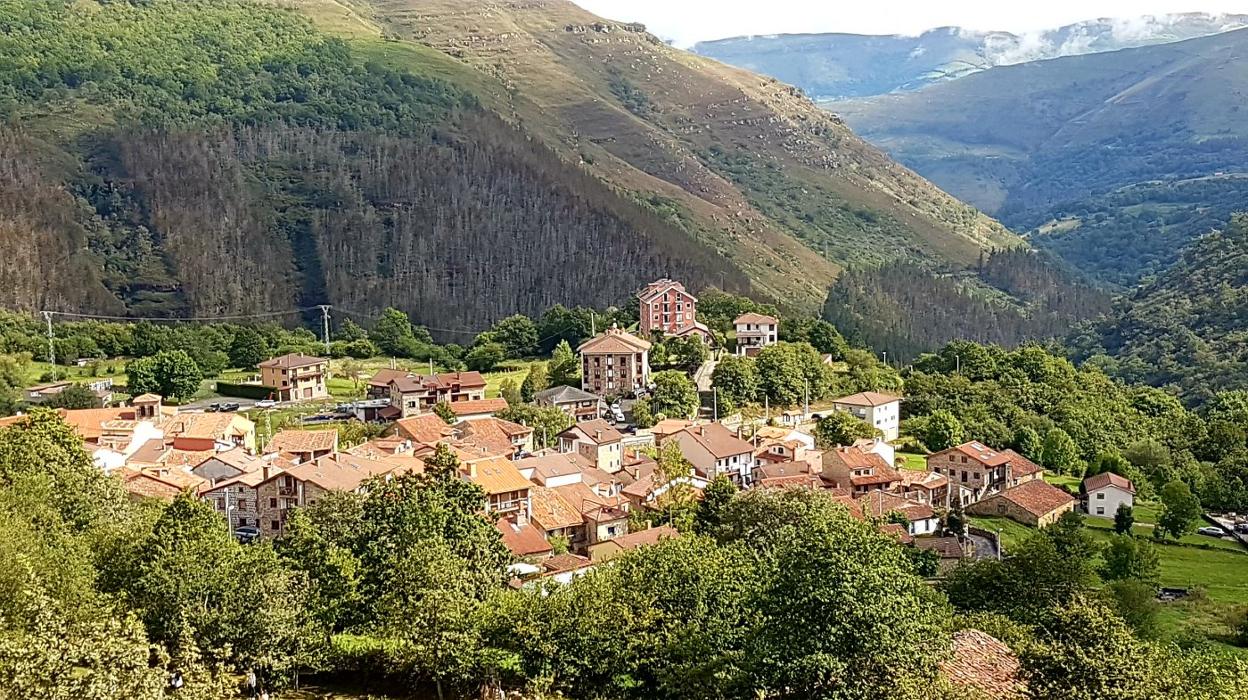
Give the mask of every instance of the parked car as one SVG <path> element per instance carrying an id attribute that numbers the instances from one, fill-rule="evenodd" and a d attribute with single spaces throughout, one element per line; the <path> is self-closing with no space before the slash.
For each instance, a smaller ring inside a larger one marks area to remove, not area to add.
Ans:
<path id="1" fill-rule="evenodd" d="M 219 411 L 221 407 L 221 403 L 213 403 L 205 407 L 204 411 L 210 413 Z"/>
<path id="2" fill-rule="evenodd" d="M 235 538 L 241 543 L 246 544 L 253 542 L 259 539 L 260 535 L 260 530 L 256 527 L 248 526 L 236 527 L 234 533 Z"/>
<path id="3" fill-rule="evenodd" d="M 1222 538 L 1225 534 L 1223 529 L 1219 527 L 1209 526 L 1198 528 L 1198 534 Z"/>
<path id="4" fill-rule="evenodd" d="M 240 410 L 240 404 L 235 402 L 231 402 L 227 403 L 222 403 L 218 410 L 221 412 L 234 412 Z"/>
<path id="5" fill-rule="evenodd" d="M 1248 533 L 1248 522 L 1243 522 L 1235 524 L 1234 531 L 1240 533 Z"/>
<path id="6" fill-rule="evenodd" d="M 626 422 L 625 416 L 621 409 L 617 407 L 613 407 L 610 416 L 615 423 L 622 423 Z"/>
<path id="7" fill-rule="evenodd" d="M 266 399 L 258 401 L 254 404 L 255 408 L 264 409 L 272 408 L 277 406 L 278 402 L 274 400 L 270 399 Z"/>

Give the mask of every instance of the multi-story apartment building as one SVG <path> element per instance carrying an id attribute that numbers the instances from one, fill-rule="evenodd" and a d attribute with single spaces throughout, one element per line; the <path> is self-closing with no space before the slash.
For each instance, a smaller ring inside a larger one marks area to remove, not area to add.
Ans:
<path id="1" fill-rule="evenodd" d="M 328 374 L 329 364 L 327 359 L 294 354 L 289 354 L 273 358 L 259 364 L 262 385 L 273 390 L 273 398 L 280 401 L 293 401 L 323 399 L 329 396 L 326 385 Z"/>
<path id="2" fill-rule="evenodd" d="M 614 326 L 603 333 L 581 344 L 578 349 L 582 364 L 582 389 L 601 396 L 619 396 L 632 394 L 647 387 L 649 380 L 649 355 L 650 343 Z"/>
<path id="3" fill-rule="evenodd" d="M 696 321 L 697 298 L 687 291 L 681 283 L 668 279 L 661 279 L 648 285 L 637 294 L 640 304 L 640 319 L 639 330 L 642 337 L 649 338 L 655 332 L 667 335 L 683 335 L 695 333 L 705 340 L 709 340 L 710 334 L 706 326 Z"/>

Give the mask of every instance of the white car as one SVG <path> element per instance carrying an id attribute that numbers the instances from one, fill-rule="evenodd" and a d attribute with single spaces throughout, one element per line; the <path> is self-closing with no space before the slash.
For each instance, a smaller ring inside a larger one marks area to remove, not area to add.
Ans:
<path id="1" fill-rule="evenodd" d="M 260 409 L 266 409 L 275 407 L 278 405 L 278 401 L 267 399 L 258 401 L 254 405 L 254 407 Z"/>
<path id="2" fill-rule="evenodd" d="M 1222 528 L 1212 526 L 1200 527 L 1197 532 L 1202 535 L 1217 537 L 1222 537 L 1226 534 Z"/>

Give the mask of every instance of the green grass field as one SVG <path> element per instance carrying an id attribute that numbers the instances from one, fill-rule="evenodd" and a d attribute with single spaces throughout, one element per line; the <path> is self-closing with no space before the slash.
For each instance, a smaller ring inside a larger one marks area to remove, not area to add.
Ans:
<path id="1" fill-rule="evenodd" d="M 903 467 L 908 470 L 917 471 L 926 471 L 926 456 L 921 454 L 904 452 L 897 452 L 895 457 L 905 460 Z"/>
<path id="2" fill-rule="evenodd" d="M 1236 653 L 1248 654 L 1248 650 L 1228 645 L 1231 630 L 1227 623 L 1228 616 L 1238 607 L 1248 606 L 1248 551 L 1235 542 L 1193 534 L 1182 537 L 1178 544 L 1166 543 L 1157 544 L 1161 565 L 1160 580 L 1161 586 L 1194 589 L 1198 591 L 1192 598 L 1162 605 L 1158 617 L 1161 634 L 1167 638 L 1197 637 L 1208 639 L 1221 647 Z M 1004 518 L 996 517 L 973 517 L 971 523 L 988 531 L 1000 529 L 1005 552 L 1035 530 Z M 1137 536 L 1152 539 L 1152 525 L 1158 515 L 1158 507 L 1151 503 L 1138 503 L 1135 508 Z M 1090 535 L 1099 542 L 1107 542 L 1112 535 L 1113 522 L 1107 519 L 1085 516 L 1084 521 Z"/>

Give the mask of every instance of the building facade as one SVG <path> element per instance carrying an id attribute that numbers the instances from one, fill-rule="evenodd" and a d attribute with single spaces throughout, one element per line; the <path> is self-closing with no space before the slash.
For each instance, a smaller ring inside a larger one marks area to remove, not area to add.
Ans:
<path id="1" fill-rule="evenodd" d="M 676 335 L 696 324 L 696 312 L 697 300 L 681 283 L 668 279 L 662 279 L 649 284 L 637 294 L 640 305 L 640 320 L 639 329 L 642 336 L 648 338 L 655 332 L 666 335 Z"/>
<path id="2" fill-rule="evenodd" d="M 650 343 L 613 326 L 603 333 L 581 344 L 578 348 L 582 366 L 582 389 L 600 396 L 626 396 L 644 390 L 649 384 L 649 355 Z"/>
<path id="3" fill-rule="evenodd" d="M 863 392 L 858 394 L 843 397 L 833 400 L 833 406 L 837 410 L 849 413 L 880 431 L 885 440 L 890 442 L 899 438 L 900 414 L 900 397 L 874 392 Z"/>
<path id="4" fill-rule="evenodd" d="M 329 396 L 326 384 L 328 376 L 329 364 L 327 359 L 294 354 L 288 354 L 260 363 L 261 384 L 273 390 L 273 398 L 279 401 L 298 401 L 324 399 Z"/>
<path id="5" fill-rule="evenodd" d="M 735 353 L 739 356 L 755 356 L 763 348 L 778 342 L 779 320 L 773 317 L 755 313 L 746 313 L 734 319 L 734 325 L 736 340 L 736 349 Z"/>

